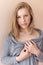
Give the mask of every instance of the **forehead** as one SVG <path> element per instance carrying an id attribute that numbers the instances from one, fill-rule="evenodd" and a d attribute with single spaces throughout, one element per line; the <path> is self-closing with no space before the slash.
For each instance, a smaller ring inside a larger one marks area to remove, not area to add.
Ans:
<path id="1" fill-rule="evenodd" d="M 27 8 L 22 8 L 17 11 L 17 16 L 22 15 L 30 13 L 29 12 Z"/>

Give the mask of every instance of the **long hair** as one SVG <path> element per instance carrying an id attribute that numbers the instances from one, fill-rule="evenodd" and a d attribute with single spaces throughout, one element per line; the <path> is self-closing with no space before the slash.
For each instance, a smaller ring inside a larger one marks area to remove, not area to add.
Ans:
<path id="1" fill-rule="evenodd" d="M 14 35 L 14 36 L 16 40 L 19 36 L 20 29 L 19 28 L 17 20 L 17 12 L 22 8 L 27 8 L 28 11 L 31 17 L 29 26 L 28 27 L 29 30 L 33 30 L 34 26 L 33 16 L 33 12 L 31 7 L 28 3 L 24 2 L 20 2 L 15 9 L 12 19 L 12 31 Z"/>

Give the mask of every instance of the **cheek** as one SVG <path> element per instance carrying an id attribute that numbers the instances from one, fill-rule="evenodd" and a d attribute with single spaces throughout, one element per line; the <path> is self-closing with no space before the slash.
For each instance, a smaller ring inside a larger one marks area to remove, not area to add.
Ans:
<path id="1" fill-rule="evenodd" d="M 17 20 L 18 25 L 20 23 L 18 19 Z"/>
<path id="2" fill-rule="evenodd" d="M 23 22 L 21 18 L 17 20 L 19 25 L 23 24 Z"/>
<path id="3" fill-rule="evenodd" d="M 20 24 L 20 19 L 17 19 L 18 24 Z"/>
<path id="4" fill-rule="evenodd" d="M 19 27 L 21 24 L 21 22 L 19 20 L 18 23 Z"/>
<path id="5" fill-rule="evenodd" d="M 30 17 L 26 19 L 26 20 L 29 25 L 30 22 Z"/>

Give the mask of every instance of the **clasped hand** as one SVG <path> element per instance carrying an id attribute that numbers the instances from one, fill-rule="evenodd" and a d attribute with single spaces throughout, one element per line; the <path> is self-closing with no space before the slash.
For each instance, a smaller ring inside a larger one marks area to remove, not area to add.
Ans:
<path id="1" fill-rule="evenodd" d="M 28 58 L 33 54 L 35 54 L 37 57 L 38 55 L 40 52 L 40 51 L 35 42 L 31 41 L 25 41 L 25 45 L 23 49 L 18 57 L 19 61 L 21 61 L 27 58 Z"/>

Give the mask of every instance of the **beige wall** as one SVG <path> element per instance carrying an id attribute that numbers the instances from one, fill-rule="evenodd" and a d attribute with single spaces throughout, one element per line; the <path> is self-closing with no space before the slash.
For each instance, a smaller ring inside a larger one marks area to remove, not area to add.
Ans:
<path id="1" fill-rule="evenodd" d="M 41 29 L 42 31 L 43 29 L 43 0 L 0 0 L 0 55 L 1 57 L 2 45 L 4 44 L 2 44 L 4 37 L 11 29 L 11 25 L 10 18 L 12 14 L 14 8 L 18 2 L 25 1 L 29 3 L 33 9 L 34 14 L 35 26 Z M 1 65 L 1 62 L 0 64 Z"/>

